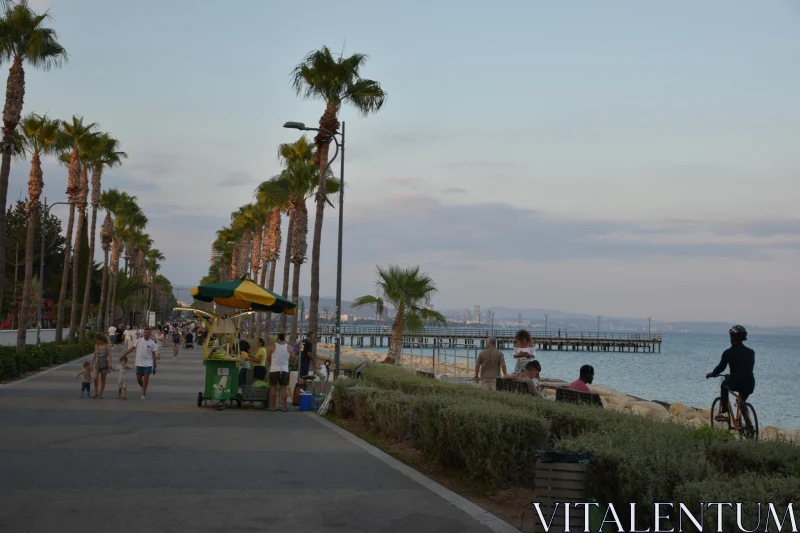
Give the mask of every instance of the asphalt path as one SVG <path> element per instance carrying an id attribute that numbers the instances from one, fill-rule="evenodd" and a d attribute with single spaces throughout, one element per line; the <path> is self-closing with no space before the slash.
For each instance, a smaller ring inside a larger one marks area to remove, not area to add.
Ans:
<path id="1" fill-rule="evenodd" d="M 504 527 L 492 526 L 492 518 L 477 520 L 475 509 L 451 499 L 428 480 L 395 466 L 378 452 L 311 413 L 272 413 L 259 410 L 237 409 L 222 411 L 196 405 L 204 374 L 200 350 L 182 350 L 177 361 L 165 350 L 144 402 L 134 379 L 128 382 L 128 401 L 117 400 L 117 374 L 110 374 L 104 399 L 80 398 L 80 381 L 74 377 L 88 357 L 0 388 L 0 531 L 19 532 L 140 532 L 213 531 L 472 532 L 499 531 Z"/>

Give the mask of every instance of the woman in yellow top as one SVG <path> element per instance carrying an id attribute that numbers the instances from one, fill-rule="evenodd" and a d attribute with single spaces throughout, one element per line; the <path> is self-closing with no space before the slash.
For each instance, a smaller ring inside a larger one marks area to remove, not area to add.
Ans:
<path id="1" fill-rule="evenodd" d="M 241 357 L 251 362 L 253 366 L 253 379 L 263 381 L 266 377 L 267 372 L 266 369 L 266 363 L 267 351 L 265 345 L 265 341 L 262 337 L 257 340 L 258 349 L 256 353 L 253 357 L 243 353 Z"/>

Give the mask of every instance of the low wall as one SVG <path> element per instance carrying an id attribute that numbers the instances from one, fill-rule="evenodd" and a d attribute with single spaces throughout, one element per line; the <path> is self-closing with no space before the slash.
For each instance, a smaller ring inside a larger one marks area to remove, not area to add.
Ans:
<path id="1" fill-rule="evenodd" d="M 16 346 L 17 338 L 17 330 L 0 330 L 0 346 Z M 42 342 L 53 342 L 55 339 L 55 329 L 42 329 L 40 338 Z M 26 344 L 36 344 L 37 330 L 35 329 L 29 329 L 27 332 Z"/>

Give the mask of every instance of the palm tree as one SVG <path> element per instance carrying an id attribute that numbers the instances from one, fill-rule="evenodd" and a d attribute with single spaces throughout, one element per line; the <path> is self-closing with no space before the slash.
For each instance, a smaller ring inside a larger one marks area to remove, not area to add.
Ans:
<path id="1" fill-rule="evenodd" d="M 60 131 L 60 121 L 50 119 L 45 116 L 30 114 L 21 123 L 19 128 L 19 142 L 23 152 L 31 157 L 31 169 L 28 188 L 28 219 L 25 254 L 25 266 L 21 308 L 17 336 L 17 350 L 18 354 L 24 354 L 26 342 L 26 323 L 30 314 L 30 308 L 34 247 L 37 220 L 39 216 L 40 198 L 43 187 L 41 157 L 57 152 L 59 147 Z"/>
<path id="2" fill-rule="evenodd" d="M 104 132 L 99 138 L 97 144 L 89 155 L 89 165 L 92 169 L 92 211 L 90 236 L 88 256 L 90 261 L 94 261 L 97 211 L 101 201 L 101 179 L 104 168 L 110 168 L 121 164 L 122 158 L 126 158 L 127 154 L 119 150 L 120 142 Z M 91 269 L 87 269 L 87 277 L 83 300 L 79 333 L 81 343 L 85 340 L 88 317 L 91 283 L 90 285 Z"/>
<path id="3" fill-rule="evenodd" d="M 98 309 L 97 330 L 101 332 L 105 331 L 105 312 L 106 296 L 108 284 L 109 251 L 113 240 L 113 221 L 110 210 L 106 210 L 106 215 L 101 233 L 101 240 L 104 253 L 104 261 L 101 288 L 100 300 Z M 101 204 L 103 203 L 103 199 L 101 199 Z"/>
<path id="4" fill-rule="evenodd" d="M 289 206 L 291 231 L 288 238 L 291 242 L 290 251 L 287 261 L 293 265 L 292 292 L 292 301 L 296 304 L 299 300 L 299 290 L 300 270 L 307 257 L 308 214 L 306 201 L 317 189 L 316 167 L 314 163 L 314 146 L 309 143 L 305 137 L 301 137 L 296 143 L 281 145 L 279 152 L 285 163 L 286 167 L 284 171 L 263 185 L 264 191 L 279 199 L 287 198 Z M 294 314 L 291 319 L 290 334 L 290 344 L 296 341 L 298 316 Z M 329 176 L 326 182 L 326 189 L 333 193 L 338 192 L 339 183 Z"/>
<path id="5" fill-rule="evenodd" d="M 265 230 L 265 246 L 263 259 L 265 264 L 265 270 L 262 276 L 262 286 L 263 284 L 263 275 L 266 275 L 266 265 L 269 265 L 269 281 L 267 287 L 270 291 L 274 291 L 276 268 L 277 262 L 280 258 L 281 236 L 281 208 L 273 204 L 269 198 L 263 198 L 259 197 L 259 203 L 269 209 L 269 216 Z M 269 338 L 271 334 L 271 313 L 267 313 L 265 320 L 266 330 L 264 334 L 265 338 Z"/>
<path id="6" fill-rule="evenodd" d="M 402 350 L 404 332 L 415 332 L 423 330 L 425 320 L 446 326 L 447 322 L 444 316 L 437 312 L 427 308 L 431 298 L 438 291 L 434 282 L 427 274 L 421 273 L 419 267 L 405 268 L 391 264 L 388 268 L 377 267 L 378 278 L 376 282 L 378 292 L 376 296 L 363 296 L 354 300 L 350 307 L 356 308 L 368 306 L 375 306 L 378 315 L 382 314 L 384 308 L 388 304 L 396 309 L 396 315 L 393 323 L 387 363 L 399 360 Z"/>
<path id="7" fill-rule="evenodd" d="M 61 66 L 67 59 L 66 50 L 58 43 L 56 31 L 44 25 L 50 18 L 48 13 L 38 14 L 29 9 L 27 0 L 19 0 L 13 3 L 8 2 L 3 16 L 0 20 L 0 58 L 12 63 L 7 81 L 6 99 L 3 114 L 3 133 L 0 148 L 2 152 L 2 163 L 0 167 L 0 202 L 3 207 L 0 211 L 0 235 L 5 235 L 5 208 L 7 196 L 12 155 L 18 151 L 14 139 L 15 131 L 21 119 L 25 92 L 25 82 L 24 63 L 43 70 Z M 0 245 L 0 302 L 3 302 L 5 272 L 5 247 Z"/>
<path id="8" fill-rule="evenodd" d="M 366 63 L 367 55 L 355 54 L 346 58 L 342 56 L 335 59 L 327 46 L 308 54 L 294 70 L 292 76 L 292 83 L 297 93 L 307 99 L 321 99 L 325 101 L 326 108 L 319 122 L 320 128 L 324 128 L 334 134 L 338 132 L 339 123 L 337 115 L 343 103 L 349 104 L 365 116 L 379 111 L 386 99 L 386 94 L 378 82 L 362 78 L 360 74 L 361 67 Z M 317 327 L 319 298 L 319 269 L 321 237 L 324 209 L 325 177 L 322 172 L 328 162 L 328 151 L 332 139 L 326 132 L 320 132 L 315 138 L 317 149 L 317 164 L 319 168 L 319 186 L 322 193 L 317 198 L 312 252 L 311 283 L 309 310 L 309 331 L 315 331 Z"/>
<path id="9" fill-rule="evenodd" d="M 66 298 L 70 267 L 72 235 L 75 217 L 75 207 L 81 193 L 80 176 L 81 172 L 80 145 L 83 138 L 94 134 L 95 124 L 83 125 L 83 119 L 73 116 L 72 123 L 62 122 L 62 129 L 63 139 L 59 141 L 69 146 L 72 150 L 69 156 L 68 173 L 68 184 L 66 192 L 71 203 L 67 229 L 62 276 L 62 280 L 57 310 L 55 342 L 61 342 L 63 334 L 62 330 L 63 324 L 64 305 Z"/>
<path id="10" fill-rule="evenodd" d="M 75 343 L 78 324 L 79 278 L 79 272 L 81 249 L 81 239 L 86 220 L 86 211 L 88 200 L 89 187 L 88 168 L 92 161 L 92 153 L 98 150 L 100 145 L 100 134 L 90 133 L 80 137 L 77 144 L 77 148 L 79 152 L 80 168 L 79 191 L 77 195 L 77 205 L 78 219 L 75 232 L 75 241 L 73 252 L 71 306 L 70 325 L 68 341 L 71 344 Z M 93 257 L 89 257 L 89 261 L 93 263 Z"/>
<path id="11" fill-rule="evenodd" d="M 121 203 L 111 210 L 115 214 L 114 233 L 113 231 L 114 241 L 112 246 L 111 259 L 109 274 L 108 301 L 106 305 L 106 311 L 109 317 L 108 323 L 113 324 L 115 306 L 118 299 L 117 288 L 119 276 L 119 260 L 124 246 L 133 230 L 143 228 L 147 223 L 147 218 L 141 211 L 136 201 L 136 197 L 123 192 Z"/>
<path id="12" fill-rule="evenodd" d="M 166 258 L 158 249 L 151 249 L 146 253 L 145 264 L 148 276 L 149 293 L 147 301 L 147 311 L 150 312 L 152 308 L 154 298 L 155 286 L 155 282 L 158 271 L 161 267 L 160 263 Z"/>

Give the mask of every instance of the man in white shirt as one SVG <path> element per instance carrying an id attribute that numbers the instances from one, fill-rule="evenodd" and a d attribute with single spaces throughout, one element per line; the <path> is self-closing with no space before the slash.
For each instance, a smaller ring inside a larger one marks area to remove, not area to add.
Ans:
<path id="1" fill-rule="evenodd" d="M 117 344 L 116 333 L 117 333 L 117 329 L 114 325 L 110 325 L 108 329 L 108 342 L 113 345 Z"/>
<path id="2" fill-rule="evenodd" d="M 150 327 L 144 327 L 143 338 L 139 338 L 134 342 L 134 347 L 125 352 L 126 356 L 136 350 L 136 356 L 135 360 L 137 381 L 140 385 L 142 389 L 141 399 L 145 401 L 150 375 L 156 373 L 156 369 L 158 356 L 157 343 L 150 338 L 151 332 Z"/>

